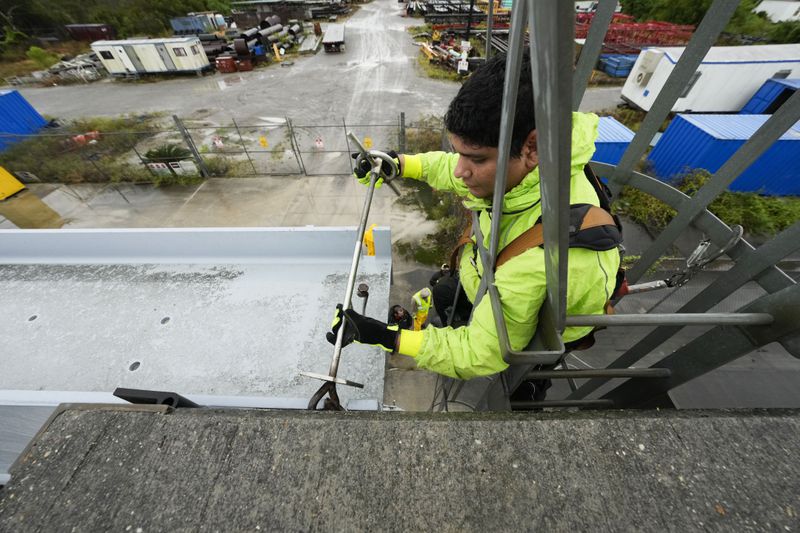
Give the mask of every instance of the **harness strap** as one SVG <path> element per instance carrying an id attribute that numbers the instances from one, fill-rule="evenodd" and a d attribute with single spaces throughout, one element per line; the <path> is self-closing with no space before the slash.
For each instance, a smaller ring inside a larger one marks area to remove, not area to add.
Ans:
<path id="1" fill-rule="evenodd" d="M 495 270 L 514 257 L 530 249 L 540 246 L 544 243 L 543 228 L 541 222 L 539 222 L 516 238 L 512 242 L 505 246 L 498 256 L 495 266 Z M 583 231 L 589 229 L 602 226 L 617 226 L 611 214 L 599 207 L 591 206 L 586 213 L 581 224 L 579 231 Z"/>

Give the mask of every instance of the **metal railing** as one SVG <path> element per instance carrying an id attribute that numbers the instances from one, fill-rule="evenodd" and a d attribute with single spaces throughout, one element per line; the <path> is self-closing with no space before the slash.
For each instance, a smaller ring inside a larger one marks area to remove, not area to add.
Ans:
<path id="1" fill-rule="evenodd" d="M 800 355 L 800 289 L 790 277 L 774 265 L 800 247 L 800 221 L 757 250 L 742 239 L 726 252 L 736 264 L 673 314 L 567 316 L 568 223 L 572 110 L 578 107 L 616 6 L 616 0 L 601 0 L 574 73 L 572 67 L 573 6 L 557 0 L 525 0 L 513 4 L 503 101 L 499 150 L 493 205 L 503 204 L 526 23 L 531 32 L 531 61 L 538 140 L 547 295 L 534 338 L 524 351 L 511 350 L 500 294 L 494 284 L 493 269 L 485 268 L 475 305 L 486 295 L 490 299 L 503 358 L 511 367 L 499 376 L 482 382 L 482 390 L 471 392 L 470 406 L 480 409 L 528 409 L 546 407 L 641 407 L 670 405 L 668 391 L 767 343 L 778 341 L 796 358 Z M 617 193 L 626 185 L 648 193 L 676 210 L 677 214 L 627 275 L 632 283 L 639 279 L 689 227 L 700 229 L 719 248 L 730 242 L 734 231 L 707 210 L 711 202 L 800 118 L 800 90 L 787 100 L 693 197 L 635 170 L 654 136 L 736 9 L 739 2 L 716 0 L 711 5 L 617 166 L 591 162 L 592 169 Z M 606 368 L 574 371 L 533 369 L 535 365 L 554 365 L 562 360 L 565 350 L 562 336 L 565 326 L 610 326 L 648 325 L 657 327 Z M 589 378 L 564 400 L 511 402 L 509 397 L 524 379 L 565 378 Z M 648 368 L 631 368 L 687 325 L 716 326 Z M 752 279 L 769 293 L 734 313 L 708 313 L 710 309 Z M 502 210 L 494 211 L 489 250 L 484 247 L 477 220 L 473 223 L 479 254 L 484 265 L 496 264 Z M 631 378 L 596 399 L 588 396 L 613 378 Z M 470 386 L 444 386 L 444 401 L 463 393 Z"/>

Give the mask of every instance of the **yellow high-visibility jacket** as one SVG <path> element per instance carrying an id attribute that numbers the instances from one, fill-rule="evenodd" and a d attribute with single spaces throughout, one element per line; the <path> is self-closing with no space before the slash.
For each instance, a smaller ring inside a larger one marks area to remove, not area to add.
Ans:
<path id="1" fill-rule="evenodd" d="M 503 371 L 508 366 L 503 360 L 491 308 L 490 298 L 486 295 L 474 310 L 471 322 L 463 327 L 427 328 L 421 331 L 402 330 L 398 352 L 415 357 L 418 366 L 447 376 L 464 379 L 494 374 Z M 536 330 L 539 310 L 546 297 L 544 249 L 535 247 L 512 258 L 495 271 L 495 284 L 499 292 L 512 350 L 522 350 L 530 342 Z M 599 251 L 572 247 L 569 252 L 567 303 L 567 314 L 603 314 L 605 305 L 613 291 L 620 260 L 618 249 Z M 491 199 L 480 199 L 471 195 L 462 181 L 453 175 L 459 155 L 440 151 L 404 156 L 403 177 L 424 180 L 437 190 L 449 190 L 465 198 L 464 206 L 478 213 L 485 248 L 489 248 L 491 220 L 488 210 L 491 206 Z M 538 167 L 523 178 L 521 183 L 505 194 L 499 246 L 499 251 L 536 223 L 541 214 L 539 171 Z M 599 206 L 598 196 L 584 174 L 584 168 L 594 153 L 599 119 L 595 114 L 573 113 L 570 204 L 584 203 Z M 462 253 L 459 272 L 462 285 L 469 299 L 474 302 L 484 267 L 477 255 L 477 267 L 472 265 L 473 245 L 467 243 Z M 592 327 L 570 327 L 565 330 L 563 337 L 565 342 L 576 340 L 588 334 Z"/>

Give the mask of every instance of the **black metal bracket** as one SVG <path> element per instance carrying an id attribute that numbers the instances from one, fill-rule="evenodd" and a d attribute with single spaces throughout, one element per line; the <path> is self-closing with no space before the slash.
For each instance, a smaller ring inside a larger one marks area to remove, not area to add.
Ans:
<path id="1" fill-rule="evenodd" d="M 176 408 L 196 408 L 201 406 L 175 392 L 157 391 L 140 389 L 116 388 L 113 393 L 114 396 L 120 398 L 133 404 L 144 404 L 167 405 Z"/>

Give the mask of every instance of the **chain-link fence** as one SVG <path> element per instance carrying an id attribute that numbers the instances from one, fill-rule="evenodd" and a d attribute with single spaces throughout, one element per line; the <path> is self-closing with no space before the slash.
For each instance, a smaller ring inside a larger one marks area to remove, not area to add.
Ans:
<path id="1" fill-rule="evenodd" d="M 441 121 L 420 120 L 418 124 L 406 124 L 402 112 L 397 118 L 369 124 L 349 124 L 343 120 L 339 123 L 315 124 L 296 122 L 289 118 L 261 118 L 258 123 L 241 123 L 235 120 L 222 124 L 200 119 L 145 117 L 125 117 L 117 119 L 91 119 L 45 129 L 33 136 L 0 132 L 0 165 L 24 181 L 75 183 L 86 182 L 150 182 L 158 184 L 185 183 L 208 177 L 238 177 L 284 175 L 344 175 L 352 173 L 351 153 L 355 150 L 346 134 L 352 131 L 367 148 L 402 151 L 421 151 L 420 139 L 428 142 L 427 150 L 438 149 L 443 135 Z"/>

